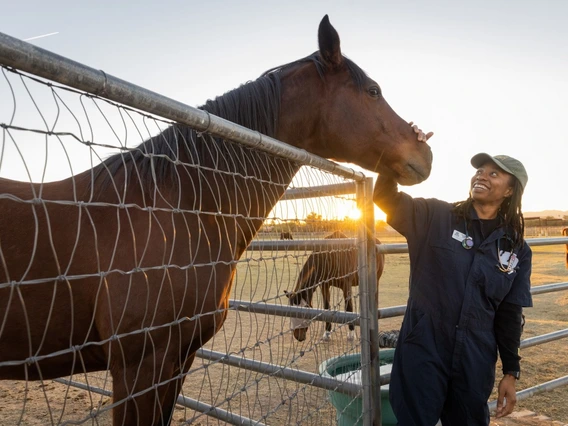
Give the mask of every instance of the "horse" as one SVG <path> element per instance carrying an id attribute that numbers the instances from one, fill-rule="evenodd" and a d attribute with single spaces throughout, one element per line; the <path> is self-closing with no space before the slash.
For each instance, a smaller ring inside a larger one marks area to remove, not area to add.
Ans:
<path id="1" fill-rule="evenodd" d="M 358 265 L 358 249 L 354 246 L 346 248 L 312 252 L 304 264 L 297 279 L 293 292 L 284 291 L 291 306 L 312 307 L 312 300 L 316 289 L 320 288 L 325 309 L 330 310 L 330 287 L 336 287 L 342 290 L 346 312 L 353 312 L 352 291 L 352 286 L 358 286 L 359 276 L 357 271 Z M 291 326 L 294 338 L 299 341 L 305 341 L 310 321 L 291 318 Z M 376 260 L 377 282 L 377 303 L 379 281 L 384 269 L 385 255 L 377 252 Z M 330 322 L 326 322 L 325 329 L 322 340 L 328 342 L 331 338 L 331 331 L 332 327 Z M 348 238 L 345 234 L 340 231 L 335 231 L 324 239 L 333 239 Z M 353 323 L 349 323 L 347 337 L 350 342 L 355 336 Z M 380 240 L 376 239 L 376 244 L 380 244 Z"/>
<path id="2" fill-rule="evenodd" d="M 293 237 L 291 232 L 281 232 L 280 235 L 280 240 L 293 240 Z"/>
<path id="3" fill-rule="evenodd" d="M 568 244 L 566 244 L 565 247 L 565 265 L 568 269 Z M 562 229 L 562 235 L 564 236 L 568 236 L 568 227 L 566 227 Z"/>
<path id="4" fill-rule="evenodd" d="M 0 380 L 44 380 L 110 369 L 113 389 L 113 425 L 170 425 L 175 402 L 198 350 L 220 330 L 227 315 L 237 261 L 260 229 L 266 217 L 284 193 L 301 164 L 174 123 L 133 149 L 114 154 L 92 168 L 60 181 L 39 183 L 0 179 Z M 433 158 L 429 144 L 417 140 L 416 132 L 387 103 L 378 84 L 341 52 L 339 36 L 326 14 L 318 26 L 318 50 L 304 58 L 270 69 L 257 78 L 207 102 L 200 109 L 314 154 L 337 161 L 353 163 L 373 172 L 390 174 L 401 184 L 414 185 L 429 177 Z"/>

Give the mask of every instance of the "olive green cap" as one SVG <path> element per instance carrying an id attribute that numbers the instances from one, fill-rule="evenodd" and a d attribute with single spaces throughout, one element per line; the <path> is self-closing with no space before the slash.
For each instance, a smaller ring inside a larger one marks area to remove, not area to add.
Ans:
<path id="1" fill-rule="evenodd" d="M 525 168 L 519 160 L 506 155 L 500 155 L 492 156 L 486 153 L 479 153 L 472 157 L 471 161 L 472 167 L 478 168 L 487 162 L 490 161 L 494 163 L 503 170 L 516 177 L 521 184 L 523 192 L 528 181 L 528 176 Z"/>

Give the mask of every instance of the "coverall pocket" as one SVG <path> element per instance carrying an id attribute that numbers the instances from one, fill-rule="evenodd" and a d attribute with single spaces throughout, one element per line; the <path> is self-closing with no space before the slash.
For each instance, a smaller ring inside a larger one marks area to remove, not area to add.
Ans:
<path id="1" fill-rule="evenodd" d="M 433 274 L 439 274 L 440 269 L 450 274 L 454 273 L 456 269 L 456 257 L 455 253 L 458 242 L 449 238 L 439 239 L 431 241 L 429 245 L 430 251 L 430 263 L 427 271 Z"/>
<path id="2" fill-rule="evenodd" d="M 412 316 L 412 322 L 414 325 L 410 327 L 408 333 L 404 338 L 404 343 L 411 343 L 423 337 L 427 322 L 427 315 L 415 309 Z"/>
<path id="3" fill-rule="evenodd" d="M 484 287 L 485 294 L 490 300 L 494 302 L 499 303 L 507 296 L 512 287 L 512 283 L 516 274 L 516 273 L 509 274 L 509 273 L 502 272 L 496 269 L 485 281 L 481 283 Z"/>

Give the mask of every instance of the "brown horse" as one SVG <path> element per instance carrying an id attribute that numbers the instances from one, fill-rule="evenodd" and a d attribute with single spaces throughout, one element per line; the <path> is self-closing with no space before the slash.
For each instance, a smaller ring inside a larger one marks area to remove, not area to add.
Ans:
<path id="1" fill-rule="evenodd" d="M 345 311 L 353 313 L 352 286 L 358 286 L 359 281 L 358 270 L 358 250 L 354 247 L 312 252 L 302 268 L 292 293 L 285 291 L 291 306 L 312 307 L 312 300 L 316 289 L 321 288 L 324 309 L 330 309 L 330 287 L 336 287 L 342 290 L 345 306 Z M 291 323 L 294 337 L 299 341 L 304 341 L 309 325 L 309 321 L 292 318 Z M 378 300 L 378 285 L 384 269 L 385 255 L 377 252 L 376 260 L 377 278 L 377 302 Z M 330 341 L 332 325 L 326 321 L 326 328 L 322 340 Z M 331 239 L 347 238 L 347 236 L 338 230 L 324 238 Z M 347 335 L 348 340 L 353 340 L 355 336 L 353 323 L 348 323 L 349 331 Z M 378 238 L 375 244 L 380 244 Z"/>
<path id="2" fill-rule="evenodd" d="M 37 184 L 0 179 L 0 380 L 42 380 L 109 369 L 113 380 L 113 425 L 169 425 L 176 399 L 196 353 L 223 325 L 237 262 L 301 165 L 178 125 L 174 125 L 130 151 L 114 155 L 92 169 L 59 182 Z M 319 50 L 310 56 L 266 72 L 259 78 L 206 103 L 202 109 L 320 156 L 356 164 L 371 171 L 391 174 L 402 184 L 418 184 L 430 175 L 432 156 L 428 144 L 418 141 L 413 129 L 392 110 L 382 96 L 380 86 L 341 53 L 339 36 L 325 16 L 318 27 Z"/>
<path id="3" fill-rule="evenodd" d="M 566 244 L 565 247 L 565 265 L 568 269 L 568 244 Z M 564 236 L 568 236 L 568 227 L 562 229 L 562 235 Z"/>
<path id="4" fill-rule="evenodd" d="M 293 240 L 293 237 L 291 232 L 281 232 L 280 235 L 280 240 Z"/>

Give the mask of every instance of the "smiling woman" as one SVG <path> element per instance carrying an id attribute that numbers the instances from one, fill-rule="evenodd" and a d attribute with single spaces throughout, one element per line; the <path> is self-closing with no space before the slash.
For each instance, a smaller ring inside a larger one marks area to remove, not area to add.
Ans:
<path id="1" fill-rule="evenodd" d="M 414 419 L 421 419 L 427 424 L 435 424 L 440 418 L 443 423 L 489 425 L 488 399 L 495 382 L 495 368 L 498 352 L 502 362 L 503 375 L 498 384 L 497 417 L 503 417 L 512 412 L 516 402 L 516 381 L 520 376 L 520 358 L 518 353 L 522 328 L 522 308 L 532 306 L 530 283 L 532 253 L 523 236 L 524 221 L 521 209 L 521 199 L 528 177 L 522 162 L 505 155 L 491 156 L 482 152 L 471 159 L 471 164 L 476 170 L 471 180 L 469 199 L 455 203 L 448 203 L 435 198 L 413 198 L 398 190 L 396 182 L 391 177 L 380 175 L 375 186 L 374 200 L 387 214 L 387 222 L 407 239 L 411 270 L 408 302 L 394 359 L 390 385 L 390 401 L 400 424 L 414 424 Z M 452 381 L 448 380 L 451 371 L 457 372 Z"/>

